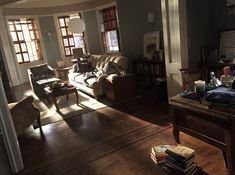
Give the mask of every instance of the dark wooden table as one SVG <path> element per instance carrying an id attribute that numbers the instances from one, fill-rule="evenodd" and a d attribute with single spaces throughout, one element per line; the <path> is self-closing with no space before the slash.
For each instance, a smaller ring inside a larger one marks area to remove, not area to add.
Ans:
<path id="1" fill-rule="evenodd" d="M 234 175 L 235 169 L 235 114 L 230 112 L 223 111 L 216 109 L 211 109 L 206 105 L 201 104 L 197 101 L 184 98 L 179 96 L 171 97 L 169 102 L 171 107 L 171 115 L 173 123 L 173 134 L 176 142 L 180 143 L 179 135 L 180 131 L 195 137 L 212 145 L 222 150 L 228 170 L 228 175 Z"/>
<path id="2" fill-rule="evenodd" d="M 59 108 L 57 103 L 56 98 L 60 96 L 65 96 L 65 94 L 67 99 L 68 99 L 68 95 L 72 93 L 74 93 L 76 96 L 76 102 L 78 106 L 79 104 L 78 97 L 78 93 L 76 87 L 71 85 L 68 86 L 68 87 L 55 90 L 53 90 L 49 87 L 45 87 L 45 89 L 44 87 L 45 93 L 49 96 L 47 97 L 52 96 L 54 103 L 56 107 L 57 111 L 59 111 Z"/>

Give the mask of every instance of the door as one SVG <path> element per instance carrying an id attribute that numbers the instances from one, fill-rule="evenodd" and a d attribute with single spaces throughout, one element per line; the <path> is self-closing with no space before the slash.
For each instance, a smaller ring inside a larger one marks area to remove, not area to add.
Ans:
<path id="1" fill-rule="evenodd" d="M 9 161 L 12 173 L 16 173 L 23 169 L 24 168 L 22 159 L 19 145 L 15 131 L 14 125 L 12 120 L 10 112 L 8 108 L 8 105 L 5 93 L 3 86 L 1 75 L 1 71 L 0 74 L 0 120 L 0 137 L 4 138 L 3 139 L 4 145 L 7 152 L 7 156 Z"/>
<path id="2" fill-rule="evenodd" d="M 166 69 L 167 81 L 168 93 L 168 97 L 175 95 L 182 91 L 182 78 L 181 74 L 179 70 L 183 67 L 188 67 L 188 55 L 187 40 L 186 5 L 186 0 L 161 0 L 162 15 L 163 27 L 163 35 L 164 41 L 165 57 Z"/>

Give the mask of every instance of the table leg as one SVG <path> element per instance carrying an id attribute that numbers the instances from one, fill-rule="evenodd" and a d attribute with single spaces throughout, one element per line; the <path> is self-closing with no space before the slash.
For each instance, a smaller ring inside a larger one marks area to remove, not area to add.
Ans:
<path id="1" fill-rule="evenodd" d="M 79 104 L 78 94 L 77 90 L 75 91 L 76 99 L 77 107 Z"/>
<path id="2" fill-rule="evenodd" d="M 234 148 L 235 146 L 235 132 L 234 134 L 235 130 L 235 120 L 231 120 L 231 127 L 230 127 L 231 129 L 226 130 L 225 136 L 226 152 L 226 156 L 225 156 L 227 161 L 224 162 L 227 163 L 228 175 L 234 175 L 235 173 L 235 154 L 234 156 L 235 152 Z"/>
<path id="3" fill-rule="evenodd" d="M 179 132 L 176 121 L 175 109 L 171 108 L 171 113 L 170 113 L 172 118 L 173 128 L 173 135 L 176 142 L 176 143 L 180 143 Z"/>
<path id="4" fill-rule="evenodd" d="M 53 100 L 57 111 L 59 111 L 58 105 L 56 99 L 56 97 L 53 97 Z"/>
<path id="5" fill-rule="evenodd" d="M 68 100 L 69 96 L 70 95 L 66 94 L 66 100 Z"/>

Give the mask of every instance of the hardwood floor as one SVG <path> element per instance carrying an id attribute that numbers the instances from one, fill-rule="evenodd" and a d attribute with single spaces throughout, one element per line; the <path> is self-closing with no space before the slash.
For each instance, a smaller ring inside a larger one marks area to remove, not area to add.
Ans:
<path id="1" fill-rule="evenodd" d="M 102 174 L 107 175 L 137 175 L 166 175 L 161 169 L 153 163 L 150 157 L 150 150 L 152 146 L 162 144 L 169 144 L 174 143 L 172 132 L 172 127 L 168 117 L 168 104 L 165 102 L 160 102 L 157 97 L 150 92 L 141 92 L 141 97 L 137 99 L 88 113 L 62 121 L 43 126 L 43 135 L 41 135 L 39 129 L 34 130 L 31 128 L 18 138 L 21 149 L 25 168 L 19 175 L 29 175 L 65 174 L 71 175 L 75 174 L 88 175 Z M 196 150 L 196 161 L 201 169 L 200 174 L 224 175 L 227 174 L 223 159 L 222 152 L 214 147 L 185 134 L 181 134 L 181 143 Z M 27 87 L 21 88 L 26 91 Z"/>

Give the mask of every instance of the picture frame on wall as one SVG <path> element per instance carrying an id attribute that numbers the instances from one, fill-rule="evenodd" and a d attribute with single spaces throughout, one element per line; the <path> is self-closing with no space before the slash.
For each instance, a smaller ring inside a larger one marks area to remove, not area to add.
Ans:
<path id="1" fill-rule="evenodd" d="M 149 32 L 144 34 L 144 57 L 148 59 L 153 59 L 155 53 L 160 50 L 160 32 L 158 31 L 152 31 L 154 32 Z"/>

